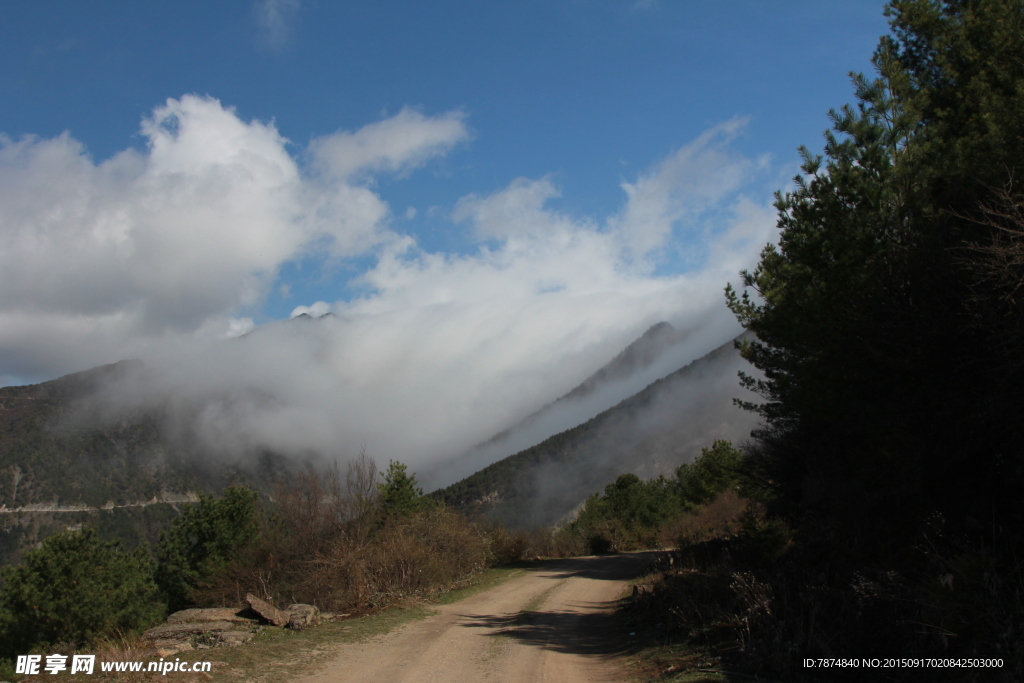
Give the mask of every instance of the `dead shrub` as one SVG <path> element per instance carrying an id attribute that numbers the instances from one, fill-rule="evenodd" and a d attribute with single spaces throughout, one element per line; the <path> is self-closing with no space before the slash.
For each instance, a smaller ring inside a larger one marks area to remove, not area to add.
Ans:
<path id="1" fill-rule="evenodd" d="M 214 576 L 202 597 L 203 603 L 240 605 L 248 591 L 279 604 L 312 603 L 327 612 L 382 606 L 405 596 L 441 591 L 486 565 L 488 544 L 479 530 L 458 514 L 430 504 L 409 515 L 384 515 L 381 511 L 376 489 L 377 473 L 372 461 L 363 456 L 350 464 L 343 478 L 336 467 L 321 471 L 310 468 L 275 492 L 274 502 L 265 513 L 257 543 L 245 550 L 225 569 Z"/>
<path id="2" fill-rule="evenodd" d="M 481 533 L 461 516 L 441 507 L 435 507 L 405 518 L 390 518 L 366 549 L 366 574 L 372 591 L 371 602 L 377 606 L 414 593 L 442 592 L 467 575 L 483 569 L 487 560 L 487 542 Z"/>
<path id="3" fill-rule="evenodd" d="M 511 531 L 497 524 L 486 533 L 489 544 L 488 551 L 488 561 L 491 566 L 499 566 L 517 563 L 529 558 L 531 551 L 535 549 L 529 534 L 523 531 Z M 534 551 L 533 556 L 541 554 Z"/>
<path id="4" fill-rule="evenodd" d="M 728 538 L 739 532 L 744 513 L 748 510 L 749 501 L 741 497 L 734 489 L 728 489 L 703 506 L 672 521 L 663 526 L 659 533 L 659 540 L 662 547 L 671 547 L 677 544 L 681 547 L 720 538 Z"/>
<path id="5" fill-rule="evenodd" d="M 497 522 L 477 521 L 478 526 L 486 536 L 488 543 L 488 562 L 490 566 L 500 566 L 542 558 L 558 558 L 578 556 L 587 553 L 587 547 L 581 535 L 569 527 L 551 528 L 540 528 L 529 530 L 509 530 Z"/>
<path id="6" fill-rule="evenodd" d="M 567 527 L 553 529 L 540 529 L 530 532 L 531 544 L 531 555 L 539 557 L 552 557 L 556 558 L 575 557 L 583 554 L 585 550 L 583 538 L 571 529 Z"/>

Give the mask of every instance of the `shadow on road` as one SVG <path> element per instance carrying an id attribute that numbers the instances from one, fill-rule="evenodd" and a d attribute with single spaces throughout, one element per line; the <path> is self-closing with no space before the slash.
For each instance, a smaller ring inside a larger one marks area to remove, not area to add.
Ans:
<path id="1" fill-rule="evenodd" d="M 524 611 L 513 615 L 493 615 L 467 614 L 464 627 L 494 629 L 491 637 L 508 637 L 524 644 L 562 653 L 604 657 L 613 657 L 634 654 L 640 650 L 640 643 L 631 637 L 616 603 L 594 603 L 580 602 L 569 606 L 586 610 L 582 612 L 555 610 Z M 553 572 L 551 579 L 566 579 L 578 577 L 599 580 L 625 581 L 646 574 L 659 552 L 577 558 L 549 563 L 535 571 Z"/>
<path id="2" fill-rule="evenodd" d="M 524 644 L 562 653 L 610 657 L 633 654 L 639 650 L 623 627 L 621 618 L 614 613 L 597 613 L 583 614 L 559 611 L 546 612 L 540 611 L 508 616 L 467 615 L 474 620 L 463 625 L 469 627 L 480 627 L 497 629 L 491 636 L 502 636 L 509 637 Z"/>
<path id="3" fill-rule="evenodd" d="M 649 551 L 637 553 L 584 557 L 557 561 L 538 568 L 543 571 L 556 572 L 549 577 L 553 579 L 565 579 L 577 577 L 599 580 L 609 580 L 620 581 L 632 579 L 647 572 L 657 558 L 664 553 L 657 551 Z"/>

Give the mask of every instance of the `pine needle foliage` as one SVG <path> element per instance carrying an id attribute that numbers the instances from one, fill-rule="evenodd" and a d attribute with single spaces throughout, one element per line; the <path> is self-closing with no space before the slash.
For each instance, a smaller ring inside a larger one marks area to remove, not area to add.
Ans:
<path id="1" fill-rule="evenodd" d="M 245 487 L 230 487 L 225 489 L 221 498 L 201 494 L 199 503 L 189 507 L 162 535 L 156 549 L 158 563 L 156 579 L 165 596 L 172 611 L 191 606 L 212 575 L 227 565 L 239 551 L 253 543 L 259 531 L 259 520 L 257 516 L 257 494 Z"/>
<path id="2" fill-rule="evenodd" d="M 992 521 L 1020 519 L 1024 432 L 1019 428 L 1021 364 L 1013 361 L 1024 341 L 1020 334 L 1023 309 L 978 278 L 978 260 L 1000 235 L 983 213 L 1020 172 L 1024 154 L 1024 3 L 1019 0 L 896 0 L 887 9 L 893 34 L 882 39 L 873 58 L 878 78 L 852 74 L 856 103 L 831 112 L 822 156 L 802 149 L 804 164 L 792 191 L 776 194 L 780 243 L 766 247 L 755 270 L 742 272 L 742 293 L 727 287 L 727 302 L 741 323 L 758 337 L 742 347 L 743 354 L 763 375 L 743 379 L 765 399 L 752 407 L 766 420 L 754 453 L 758 476 L 775 490 L 775 511 L 829 529 L 836 549 L 856 555 L 888 556 L 913 543 L 925 519 L 938 510 L 956 533 L 968 533 L 990 545 L 1008 528 Z"/>
<path id="3" fill-rule="evenodd" d="M 20 565 L 3 568 L 0 596 L 0 656 L 10 657 L 28 652 L 36 646 L 61 642 L 80 646 L 95 638 L 118 630 L 124 632 L 142 630 L 163 617 L 165 613 L 153 575 L 153 565 L 146 546 L 129 552 L 121 548 L 119 543 L 100 541 L 94 529 L 88 527 L 75 531 L 69 531 L 50 537 L 38 548 L 26 553 Z"/>

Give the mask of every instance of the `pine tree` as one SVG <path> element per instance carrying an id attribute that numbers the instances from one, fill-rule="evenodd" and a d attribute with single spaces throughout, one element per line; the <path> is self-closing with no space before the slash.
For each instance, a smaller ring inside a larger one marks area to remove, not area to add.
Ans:
<path id="1" fill-rule="evenodd" d="M 238 550 L 252 543 L 258 534 L 257 494 L 244 487 L 228 487 L 220 499 L 201 494 L 199 503 L 190 507 L 162 534 L 155 551 L 159 562 L 156 572 L 157 582 L 166 595 L 171 609 L 178 610 L 193 605 L 197 592 L 215 572 L 228 564 Z"/>
<path id="2" fill-rule="evenodd" d="M 387 471 L 382 474 L 383 482 L 378 485 L 380 493 L 380 504 L 385 514 L 407 514 L 422 508 L 426 503 L 422 489 L 418 487 L 415 475 L 408 474 L 406 465 L 396 461 L 390 461 Z"/>
<path id="3" fill-rule="evenodd" d="M 998 231 L 976 217 L 1015 173 L 1024 156 L 1024 3 L 1019 0 L 897 0 L 887 9 L 894 35 L 882 39 L 873 59 L 878 79 L 854 75 L 857 103 L 832 112 L 823 157 L 802 149 L 804 163 L 794 191 L 776 195 L 781 233 L 778 247 L 767 246 L 755 271 L 742 273 L 743 295 L 727 287 L 727 301 L 739 320 L 758 337 L 742 351 L 764 377 L 743 380 L 766 399 L 757 408 L 767 422 L 753 459 L 760 478 L 775 487 L 776 512 L 831 531 L 849 553 L 887 552 L 906 544 L 928 514 L 938 509 L 962 529 L 991 514 L 1020 514 L 1022 432 L 1018 427 L 1021 398 L 993 373 L 991 333 L 978 324 L 979 310 L 989 310 L 996 298 L 979 286 L 974 245 L 991 243 Z"/>
<path id="4" fill-rule="evenodd" d="M 153 567 L 146 546 L 130 552 L 123 550 L 118 542 L 101 542 L 94 529 L 88 527 L 78 531 L 68 531 L 45 539 L 40 548 L 27 551 L 21 565 L 3 568 L 0 595 L 0 656 L 24 654 L 34 647 L 61 642 L 82 645 L 99 636 L 118 630 L 127 631 L 144 629 L 163 617 L 165 608 L 153 579 Z"/>

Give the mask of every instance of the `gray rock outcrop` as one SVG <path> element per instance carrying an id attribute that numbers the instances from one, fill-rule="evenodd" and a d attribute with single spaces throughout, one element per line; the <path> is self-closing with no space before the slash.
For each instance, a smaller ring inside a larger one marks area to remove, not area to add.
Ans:
<path id="1" fill-rule="evenodd" d="M 166 657 L 179 652 L 212 647 L 237 646 L 251 639 L 258 624 L 258 620 L 242 611 L 229 608 L 208 608 L 183 610 L 170 615 L 165 623 L 150 629 L 144 633 L 143 637 L 160 657 Z"/>

